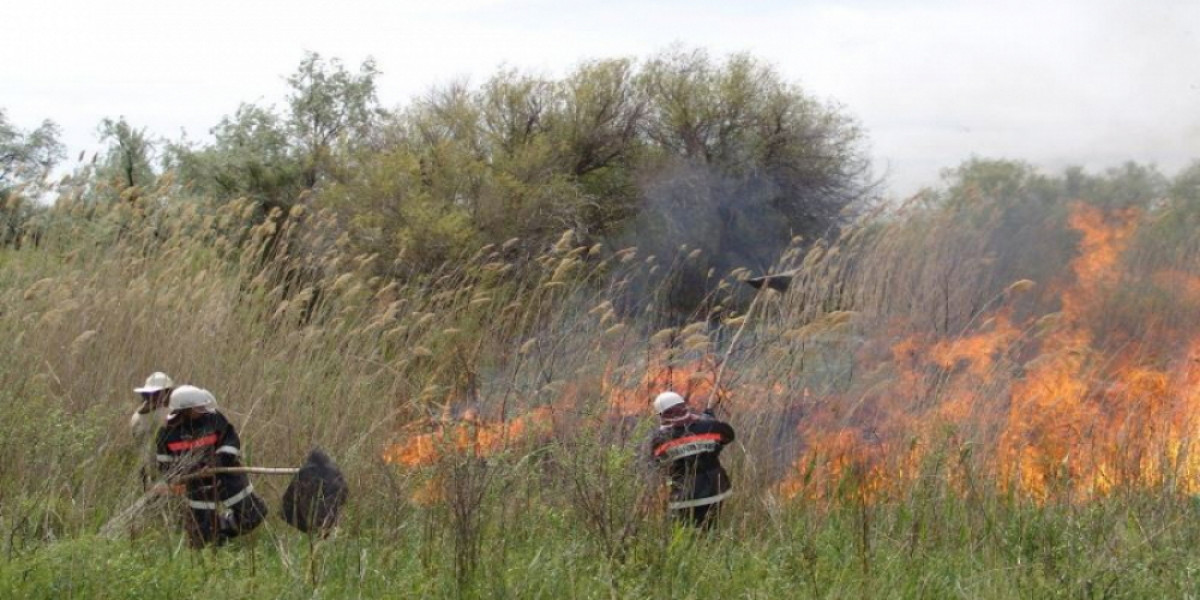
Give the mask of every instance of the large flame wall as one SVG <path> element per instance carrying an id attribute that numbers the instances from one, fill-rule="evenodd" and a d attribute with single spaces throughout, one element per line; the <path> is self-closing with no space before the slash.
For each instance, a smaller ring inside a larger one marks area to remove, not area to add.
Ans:
<path id="1" fill-rule="evenodd" d="M 1041 502 L 1052 498 L 1082 501 L 1120 489 L 1156 487 L 1186 493 L 1200 492 L 1200 459 L 1192 446 L 1197 430 L 1200 337 L 1183 343 L 1196 328 L 1189 322 L 1163 327 L 1153 322 L 1114 324 L 1113 313 L 1149 294 L 1176 293 L 1172 302 L 1196 302 L 1194 277 L 1169 270 L 1132 278 L 1126 252 L 1141 219 L 1135 211 L 1111 211 L 1075 204 L 1067 223 L 1079 237 L 1078 252 L 1065 274 L 1043 285 L 1018 280 L 991 309 L 979 314 L 968 329 L 955 335 L 909 334 L 892 343 L 890 353 L 860 352 L 858 369 L 887 372 L 886 382 L 858 386 L 817 403 L 798 432 L 807 442 L 792 474 L 779 487 L 786 495 L 825 495 L 833 488 L 829 485 L 852 477 L 868 495 L 904 489 L 937 454 L 952 449 L 972 456 L 943 471 L 952 485 L 961 486 L 970 478 L 985 478 L 1003 489 Z M 1013 305 L 1031 294 L 1036 308 L 1015 321 Z M 885 335 L 872 335 L 867 347 L 888 343 Z M 1158 282 L 1154 289 L 1138 289 L 1137 281 Z"/>

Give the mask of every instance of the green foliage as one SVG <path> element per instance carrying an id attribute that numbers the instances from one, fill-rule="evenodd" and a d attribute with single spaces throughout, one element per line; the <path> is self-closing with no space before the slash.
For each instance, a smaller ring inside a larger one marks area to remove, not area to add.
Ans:
<path id="1" fill-rule="evenodd" d="M 827 226 L 838 224 L 841 211 L 866 195 L 866 162 L 859 147 L 862 135 L 857 125 L 833 106 L 822 105 L 798 87 L 784 81 L 774 68 L 746 54 L 734 54 L 722 63 L 714 62 L 705 52 L 674 49 L 648 60 L 639 81 L 649 100 L 646 134 L 662 152 L 709 168 L 724 178 L 736 180 L 757 179 L 774 188 L 768 204 L 780 211 L 792 235 L 820 235 Z"/>
<path id="2" fill-rule="evenodd" d="M 1067 183 L 1071 192 L 1080 198 L 1087 198 L 1089 203 L 1109 209 L 1146 208 L 1165 195 L 1169 182 L 1166 177 L 1152 166 L 1128 162 L 1119 167 L 1107 170 L 1102 177 L 1086 177 L 1077 170 L 1072 170 L 1067 173 Z"/>
<path id="3" fill-rule="evenodd" d="M 410 259 L 395 273 L 424 274 L 441 261 L 516 238 L 526 254 L 544 250 L 567 228 L 586 240 L 623 248 L 634 238 L 652 254 L 671 255 L 681 244 L 704 252 L 666 298 L 690 311 L 708 292 L 708 270 L 726 271 L 742 265 L 765 269 L 796 236 L 820 237 L 841 221 L 870 191 L 858 127 L 835 107 L 817 102 L 765 64 L 745 54 L 718 61 L 699 51 L 670 50 L 641 62 L 628 59 L 586 61 L 558 81 L 505 68 L 474 88 L 458 82 L 434 91 L 393 115 L 378 108 L 375 90 L 379 72 L 369 59 L 354 73 L 340 63 L 310 52 L 290 77 L 285 112 L 245 105 L 214 128 L 215 143 L 204 148 L 177 143 L 170 153 L 181 183 L 199 193 L 224 199 L 247 197 L 261 204 L 260 219 L 276 207 L 286 212 L 299 202 L 334 208 L 343 216 L 349 242 L 358 252 Z"/>
<path id="4" fill-rule="evenodd" d="M 46 208 L 35 200 L 16 190 L 10 190 L 0 201 L 0 248 L 12 246 L 19 249 L 28 237 L 37 237 L 35 222 L 46 212 Z"/>
<path id="5" fill-rule="evenodd" d="M 135 199 L 144 188 L 154 182 L 156 174 L 152 164 L 155 158 L 156 144 L 147 138 L 145 129 L 136 129 L 122 117 L 115 121 L 105 118 L 100 125 L 100 141 L 107 142 L 108 147 L 95 175 L 98 189 L 102 195 L 113 194 L 118 197 L 126 199 Z"/>
<path id="6" fill-rule="evenodd" d="M 1161 186 L 1157 185 L 1140 196 L 1149 199 L 1149 204 L 1156 214 L 1149 228 L 1139 236 L 1138 245 L 1146 252 L 1152 252 L 1158 256 L 1156 266 L 1177 265 L 1191 265 L 1190 259 L 1200 252 L 1195 234 L 1200 225 L 1200 161 L 1179 173 L 1169 185 Z M 1159 181 L 1162 177 L 1156 175 L 1152 180 Z"/>
<path id="7" fill-rule="evenodd" d="M 1153 215 L 1137 233 L 1137 242 L 1124 259 L 1143 265 L 1127 271 L 1148 275 L 1166 264 L 1185 265 L 1194 245 L 1185 239 L 1189 228 L 1185 201 L 1162 201 L 1167 187 L 1164 177 L 1151 167 L 1130 164 L 1095 175 L 1073 167 L 1051 176 L 1022 161 L 973 158 L 943 173 L 943 185 L 923 191 L 888 217 L 855 230 L 841 241 L 841 253 L 836 258 L 860 294 L 854 298 L 835 298 L 845 283 L 811 291 L 814 296 L 830 294 L 822 306 L 865 311 L 885 321 L 895 318 L 947 335 L 962 332 L 1004 297 L 1006 288 L 1015 282 L 1028 279 L 1046 290 L 1057 290 L 1075 279 L 1069 264 L 1078 254 L 1082 235 L 1070 222 L 1070 215 L 1080 207 L 1097 207 L 1118 221 Z M 1017 310 L 1031 309 L 1030 303 L 1017 303 Z M 1059 301 L 1050 295 L 1041 298 L 1048 303 Z M 820 259 L 820 251 L 809 256 Z"/>
<path id="8" fill-rule="evenodd" d="M 967 596 L 974 598 L 1060 597 L 1185 597 L 1195 587 L 1200 564 L 1190 549 L 1198 539 L 1186 506 L 1132 497 L 1125 503 L 1108 503 L 1084 509 L 995 504 L 973 505 L 954 500 L 936 507 L 939 517 L 914 523 L 904 505 L 873 509 L 869 556 L 865 569 L 855 539 L 862 515 L 838 511 L 822 514 L 788 513 L 767 529 L 728 527 L 704 537 L 682 529 L 667 530 L 646 540 L 647 546 L 618 564 L 605 559 L 601 544 L 577 521 L 560 519 L 551 513 L 510 511 L 494 533 L 500 537 L 482 550 L 479 577 L 458 586 L 448 565 L 450 548 L 426 537 L 431 514 L 415 513 L 392 533 L 362 532 L 311 544 L 273 520 L 251 539 L 238 540 L 227 548 L 199 553 L 187 550 L 176 536 L 156 533 L 133 540 L 107 541 L 88 536 L 61 541 L 34 552 L 10 554 L 0 564 L 0 596 L 18 598 L 211 598 L 217 589 L 223 598 L 412 598 L 681 598 L 698 597 L 805 598 L 915 598 Z M 971 528 L 970 512 L 988 510 L 1004 527 L 989 530 Z M 915 524 L 924 534 L 914 545 L 910 533 Z"/>
<path id="9" fill-rule="evenodd" d="M 709 271 L 724 273 L 736 267 L 767 268 L 798 235 L 816 240 L 843 221 L 869 194 L 859 129 L 835 107 L 821 104 L 781 78 L 773 68 L 744 54 L 716 62 L 705 53 L 673 50 L 640 62 L 625 59 L 584 62 L 559 81 L 511 70 L 501 70 L 475 89 L 458 82 L 437 90 L 383 122 L 378 146 L 360 148 L 347 163 L 354 165 L 317 195 L 316 201 L 348 215 L 349 240 L 363 252 L 416 258 L 409 272 L 428 270 L 428 258 L 466 254 L 483 244 L 500 244 L 514 238 L 528 254 L 543 250 L 568 228 L 582 239 L 616 248 L 639 244 L 648 254 L 673 257 L 681 245 L 703 254 L 678 268 L 683 271 L 663 297 L 675 309 L 690 312 L 711 292 Z M 439 244 L 437 235 L 451 234 Z"/>
<path id="10" fill-rule="evenodd" d="M 46 181 L 51 169 L 63 158 L 64 148 L 58 140 L 60 130 L 54 123 L 48 120 L 32 131 L 23 131 L 9 122 L 4 110 L 0 107 L 0 248 L 21 245 L 25 237 L 31 233 L 29 223 L 43 210 L 38 203 L 38 198 L 51 187 Z"/>
<path id="11" fill-rule="evenodd" d="M 56 124 L 48 120 L 32 131 L 22 131 L 9 121 L 4 109 L 0 108 L 0 196 L 8 196 L 16 186 L 34 186 L 28 191 L 34 196 L 52 168 L 63 158 L 64 149 L 59 140 L 60 131 Z"/>
<path id="12" fill-rule="evenodd" d="M 375 120 L 383 112 L 378 109 L 375 88 L 375 79 L 379 73 L 372 58 L 361 63 L 358 74 L 350 73 L 338 59 L 326 61 L 316 52 L 308 52 L 295 73 L 286 78 L 291 90 L 286 100 L 289 108 L 287 123 L 288 131 L 299 158 L 305 187 L 312 188 L 336 169 L 337 163 L 334 152 L 338 145 L 354 145 L 362 142 L 369 133 Z"/>
<path id="13" fill-rule="evenodd" d="M 222 202 L 245 197 L 261 206 L 262 217 L 274 207 L 289 207 L 297 201 L 303 189 L 302 167 L 291 148 L 285 123 L 272 111 L 255 105 L 243 104 L 232 117 L 225 117 L 212 131 L 214 142 L 211 146 L 198 148 L 181 143 L 169 147 L 170 164 L 178 171 L 181 181 L 188 183 L 198 195 L 216 198 Z"/>
<path id="14" fill-rule="evenodd" d="M 214 143 L 206 147 L 181 142 L 170 147 L 168 161 L 178 172 L 181 182 L 200 194 L 214 197 L 223 202 L 241 198 L 253 200 L 259 207 L 256 221 L 260 221 L 276 208 L 288 213 L 292 207 L 305 202 L 307 194 L 319 186 L 340 179 L 351 166 L 353 152 L 365 142 L 378 118 L 384 113 L 378 107 L 375 91 L 375 79 L 378 73 L 372 60 L 365 61 L 356 73 L 350 73 L 338 59 L 327 61 L 315 53 L 308 53 L 288 80 L 287 111 L 282 113 L 271 107 L 243 104 L 234 115 L 225 117 L 213 130 Z"/>

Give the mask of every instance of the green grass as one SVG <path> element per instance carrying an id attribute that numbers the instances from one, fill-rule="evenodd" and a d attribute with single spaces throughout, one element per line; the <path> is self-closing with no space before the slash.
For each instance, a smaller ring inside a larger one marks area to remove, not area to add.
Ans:
<path id="1" fill-rule="evenodd" d="M 862 514 L 850 509 L 817 515 L 803 510 L 790 511 L 768 528 L 749 527 L 735 515 L 722 529 L 709 534 L 662 527 L 635 538 L 622 558 L 608 558 L 586 529 L 562 513 L 514 513 L 486 528 L 478 565 L 464 580 L 454 573 L 451 547 L 434 514 L 418 511 L 387 529 L 349 532 L 315 543 L 274 520 L 252 536 L 220 549 L 192 552 L 166 527 L 153 528 L 136 538 L 114 541 L 83 535 L 9 551 L 0 569 L 0 597 L 23 598 L 587 598 L 864 598 L 1194 598 L 1200 574 L 1200 556 L 1191 550 L 1200 536 L 1195 507 L 1148 498 L 1097 504 L 1086 509 L 1018 506 L 999 507 L 999 528 L 980 531 L 969 526 L 968 512 L 979 509 L 956 501 L 942 508 L 936 520 L 917 524 L 903 505 L 869 508 L 868 549 L 861 547 Z"/>

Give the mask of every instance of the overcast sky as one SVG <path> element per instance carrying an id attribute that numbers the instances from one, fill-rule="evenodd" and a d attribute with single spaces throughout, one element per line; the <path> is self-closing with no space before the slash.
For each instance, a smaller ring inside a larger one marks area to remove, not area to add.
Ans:
<path id="1" fill-rule="evenodd" d="M 937 181 L 939 171 L 973 156 L 1025 159 L 1051 171 L 1076 163 L 1097 171 L 1131 159 L 1156 164 L 1170 175 L 1200 155 L 1200 0 L 1013 0 L 984 2 L 928 0 L 815 0 L 791 2 L 469 0 L 320 2 L 315 0 L 13 0 L 2 10 L 4 31 L 0 38 L 0 105 L 18 126 L 29 129 L 48 117 L 61 125 L 71 156 L 98 148 L 95 131 L 101 118 L 121 116 L 159 136 L 207 139 L 208 129 L 243 102 L 283 103 L 285 75 L 293 71 L 307 49 L 355 65 L 372 55 L 380 67 L 379 96 L 385 106 L 397 107 L 432 86 L 463 76 L 480 82 L 502 64 L 556 76 L 587 57 L 645 57 L 674 43 L 707 49 L 716 56 L 744 50 L 770 62 L 814 96 L 839 103 L 867 129 L 876 172 L 885 176 L 892 195 L 902 196 Z"/>

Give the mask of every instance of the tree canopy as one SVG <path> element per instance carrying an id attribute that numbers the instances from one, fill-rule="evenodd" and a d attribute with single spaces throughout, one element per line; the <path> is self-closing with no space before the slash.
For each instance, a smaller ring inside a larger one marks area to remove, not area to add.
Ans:
<path id="1" fill-rule="evenodd" d="M 692 309 L 708 270 L 726 271 L 735 267 L 767 268 L 796 237 L 815 239 L 834 230 L 871 191 L 861 129 L 837 107 L 816 100 L 765 63 L 743 53 L 716 60 L 704 52 L 672 49 L 642 61 L 615 59 L 586 61 L 559 79 L 504 68 L 476 87 L 460 81 L 432 90 L 413 104 L 383 118 L 370 146 L 343 154 L 341 163 L 355 166 L 316 200 L 345 214 L 351 237 L 366 252 L 409 257 L 403 269 L 438 263 L 466 247 L 517 239 L 529 250 L 548 247 L 567 229 L 583 240 L 605 243 L 613 249 L 634 245 L 669 262 L 683 245 L 703 258 L 679 266 L 680 308 Z"/>
<path id="2" fill-rule="evenodd" d="M 50 120 L 45 120 L 36 128 L 30 131 L 24 131 L 9 121 L 5 111 L 0 107 L 0 247 L 19 244 L 27 222 L 37 210 L 37 198 L 50 187 L 47 181 L 53 167 L 64 157 L 64 148 L 59 139 L 59 127 Z"/>
<path id="3" fill-rule="evenodd" d="M 171 142 L 161 150 L 162 165 L 173 174 L 169 185 L 184 196 L 218 204 L 245 199 L 254 205 L 249 225 L 277 213 L 287 220 L 297 206 L 336 213 L 343 242 L 359 253 L 382 256 L 380 276 L 417 276 L 488 244 L 504 244 L 509 252 L 534 255 L 553 245 L 567 230 L 580 244 L 599 245 L 611 253 L 632 246 L 672 267 L 655 275 L 666 279 L 674 313 L 694 311 L 714 278 L 737 267 L 766 270 L 795 239 L 814 240 L 835 231 L 872 192 L 862 131 L 837 105 L 817 100 L 770 65 L 745 53 L 716 58 L 703 51 L 673 48 L 644 59 L 601 59 L 582 62 L 559 78 L 504 67 L 476 85 L 461 80 L 434 88 L 405 106 L 385 111 L 375 93 L 380 72 L 371 58 L 352 70 L 340 61 L 309 52 L 286 80 L 290 89 L 280 105 L 244 104 L 211 128 L 212 140 Z M 136 198 L 154 178 L 159 146 L 123 118 L 103 121 L 100 134 L 110 146 L 96 172 L 99 184 L 125 198 Z"/>
<path id="4" fill-rule="evenodd" d="M 45 120 L 37 128 L 25 132 L 10 122 L 4 109 L 0 107 L 0 194 L 5 195 L 17 186 L 40 186 L 51 170 L 64 157 L 64 148 L 58 139 L 60 134 L 58 126 L 50 120 Z"/>

